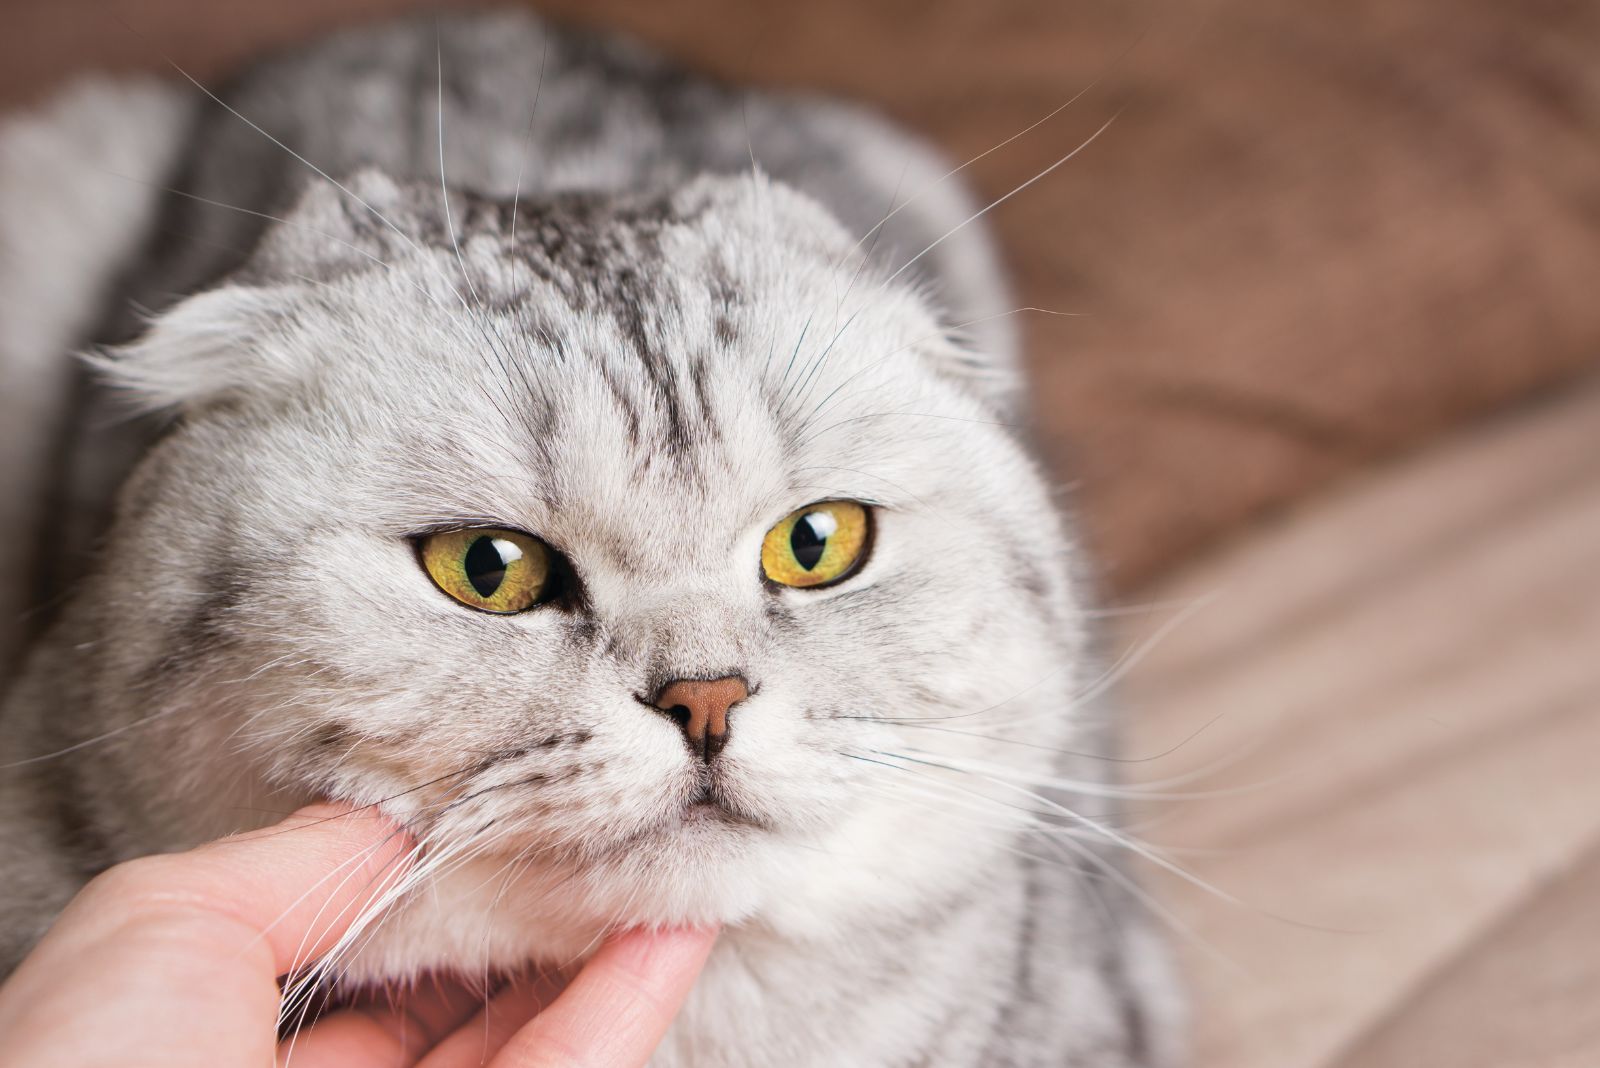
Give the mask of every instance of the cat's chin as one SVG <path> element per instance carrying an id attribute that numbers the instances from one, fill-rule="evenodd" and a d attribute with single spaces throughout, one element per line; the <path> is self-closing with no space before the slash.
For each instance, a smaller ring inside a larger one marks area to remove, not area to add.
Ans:
<path id="1" fill-rule="evenodd" d="M 760 831 L 716 806 L 691 806 L 678 819 L 653 830 L 610 858 L 582 866 L 520 867 L 514 858 L 487 856 L 456 865 L 426 878 L 387 913 L 368 926 L 347 959 L 344 979 L 357 985 L 393 983 L 426 974 L 455 973 L 471 976 L 519 971 L 531 966 L 566 967 L 590 954 L 608 931 L 637 926 L 724 926 L 750 918 L 782 879 L 775 866 L 761 860 Z"/>
<path id="2" fill-rule="evenodd" d="M 527 842 L 523 848 L 461 858 L 445 849 L 417 860 L 418 880 L 393 907 L 359 933 L 349 954 L 340 954 L 343 977 L 357 985 L 382 984 L 449 972 L 470 977 L 573 964 L 594 951 L 608 932 L 631 927 L 734 926 L 763 940 L 810 942 L 834 938 L 853 926 L 919 914 L 929 901 L 960 892 L 1010 861 L 1008 828 L 997 822 L 982 829 L 929 821 L 928 808 L 856 806 L 839 822 L 778 823 L 748 806 L 708 801 L 665 812 L 607 843 L 599 832 L 567 847 Z"/>

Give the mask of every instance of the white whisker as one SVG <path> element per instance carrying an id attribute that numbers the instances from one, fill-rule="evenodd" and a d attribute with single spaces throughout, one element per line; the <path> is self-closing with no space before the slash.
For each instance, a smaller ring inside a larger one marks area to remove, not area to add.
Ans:
<path id="1" fill-rule="evenodd" d="M 1075 157 L 1101 136 L 1120 116 L 1120 110 L 1077 146 L 1035 175 L 994 200 L 949 230 L 904 263 L 883 282 L 882 286 L 887 286 L 913 265 L 949 238 L 989 212 L 1050 174 Z"/>
<path id="2" fill-rule="evenodd" d="M 447 231 L 450 238 L 457 262 L 474 304 L 481 304 L 475 285 L 465 263 L 458 235 L 453 220 L 445 169 L 445 120 L 443 94 L 442 45 L 436 38 L 437 98 L 437 135 L 439 178 L 442 205 Z"/>

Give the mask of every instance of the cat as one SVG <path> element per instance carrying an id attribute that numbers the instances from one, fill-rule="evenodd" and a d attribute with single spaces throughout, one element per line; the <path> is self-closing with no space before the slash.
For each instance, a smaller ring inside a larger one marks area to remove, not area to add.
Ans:
<path id="1" fill-rule="evenodd" d="M 1175 1065 L 1182 998 L 1119 857 L 1132 842 L 1113 828 L 1112 736 L 1075 543 L 1019 427 L 1024 394 L 1002 272 L 976 205 L 936 151 L 864 110 L 811 96 L 737 90 L 685 72 L 632 43 L 548 25 L 526 13 L 490 12 L 358 27 L 257 65 L 214 96 L 181 82 L 93 82 L 0 129 L 0 271 L 7 388 L 40 428 L 11 452 L 48 477 L 11 479 L 10 597 L 34 600 L 0 722 L 0 972 L 14 965 L 83 882 L 116 862 L 260 824 L 320 796 L 379 806 L 418 835 L 417 873 L 336 957 L 345 983 L 394 983 L 433 970 L 475 974 L 572 959 L 617 925 L 719 923 L 726 928 L 700 982 L 652 1063 L 668 1066 Z M 92 370 L 73 382 L 67 351 L 87 347 Z"/>

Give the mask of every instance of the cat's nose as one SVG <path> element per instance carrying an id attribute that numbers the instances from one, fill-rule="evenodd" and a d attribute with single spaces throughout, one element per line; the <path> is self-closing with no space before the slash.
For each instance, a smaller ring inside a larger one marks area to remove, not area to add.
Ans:
<path id="1" fill-rule="evenodd" d="M 686 679 L 670 681 L 660 689 L 651 703 L 676 721 L 685 735 L 691 750 L 708 763 L 720 753 L 727 739 L 729 711 L 750 694 L 746 680 L 736 674 L 711 680 Z"/>

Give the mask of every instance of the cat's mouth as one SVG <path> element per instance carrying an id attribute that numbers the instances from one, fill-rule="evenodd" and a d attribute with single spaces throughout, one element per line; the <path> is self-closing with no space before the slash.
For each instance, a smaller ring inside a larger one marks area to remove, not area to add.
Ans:
<path id="1" fill-rule="evenodd" d="M 776 828 L 767 818 L 741 805 L 714 786 L 704 785 L 680 804 L 669 809 L 654 821 L 612 844 L 607 851 L 614 855 L 636 855 L 641 846 L 666 846 L 670 852 L 689 843 L 708 845 L 724 840 L 741 838 L 757 833 L 773 832 Z"/>
<path id="2" fill-rule="evenodd" d="M 681 827 L 716 825 L 747 828 L 764 831 L 772 829 L 764 819 L 738 805 L 713 783 L 704 783 L 675 816 L 667 821 L 669 830 Z"/>

